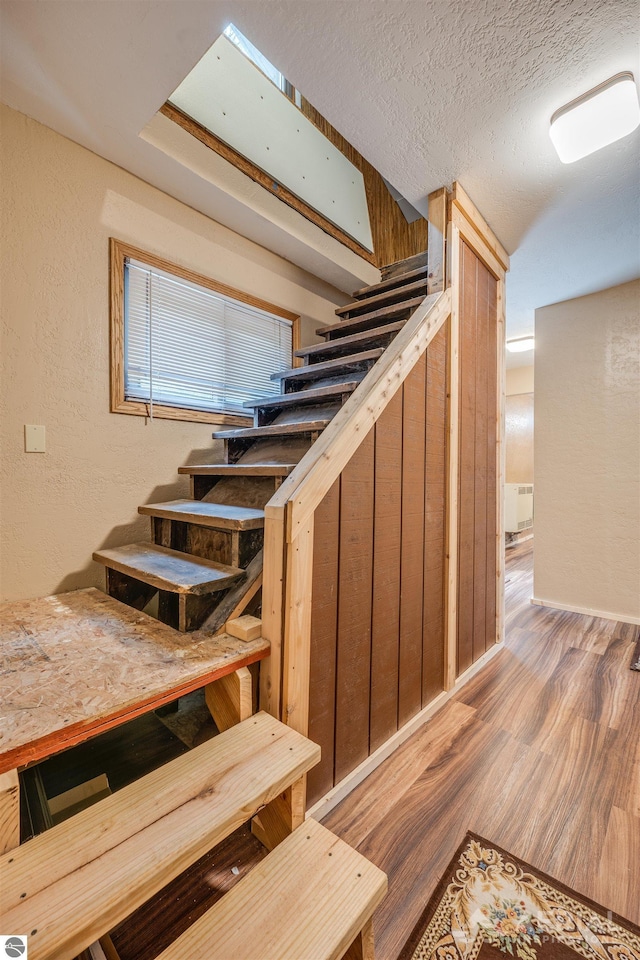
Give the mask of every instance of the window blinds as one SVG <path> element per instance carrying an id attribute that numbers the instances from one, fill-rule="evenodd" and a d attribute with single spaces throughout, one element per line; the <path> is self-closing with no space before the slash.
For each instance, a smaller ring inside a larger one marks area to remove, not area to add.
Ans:
<path id="1" fill-rule="evenodd" d="M 278 393 L 279 389 L 269 375 L 292 365 L 292 324 L 288 321 L 127 257 L 125 263 L 125 398 L 206 411 L 244 413 L 243 401 Z"/>

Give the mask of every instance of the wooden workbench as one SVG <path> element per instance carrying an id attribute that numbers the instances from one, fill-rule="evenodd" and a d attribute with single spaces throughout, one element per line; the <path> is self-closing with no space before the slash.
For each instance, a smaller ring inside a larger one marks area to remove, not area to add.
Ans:
<path id="1" fill-rule="evenodd" d="M 215 637 L 197 632 L 184 634 L 91 588 L 42 598 L 0 604 L 0 824 L 15 830 L 17 768 L 45 758 L 195 690 L 213 683 L 269 655 L 269 642 L 259 638 L 247 642 L 225 634 Z"/>

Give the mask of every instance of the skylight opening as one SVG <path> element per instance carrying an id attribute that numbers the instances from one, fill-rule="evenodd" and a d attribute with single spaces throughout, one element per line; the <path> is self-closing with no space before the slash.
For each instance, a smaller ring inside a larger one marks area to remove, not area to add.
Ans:
<path id="1" fill-rule="evenodd" d="M 269 80 L 282 92 L 292 100 L 296 99 L 296 91 L 280 71 L 242 34 L 234 24 L 230 23 L 224 30 L 224 36 L 232 42 L 250 61 L 254 63 Z"/>

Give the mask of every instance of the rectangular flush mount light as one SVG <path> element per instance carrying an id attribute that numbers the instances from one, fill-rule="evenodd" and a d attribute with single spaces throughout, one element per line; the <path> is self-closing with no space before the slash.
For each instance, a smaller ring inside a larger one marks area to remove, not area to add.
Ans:
<path id="1" fill-rule="evenodd" d="M 533 337 L 525 337 L 506 342 L 506 347 L 509 352 L 516 353 L 523 352 L 534 349 L 535 341 Z"/>
<path id="2" fill-rule="evenodd" d="M 640 106 L 635 82 L 632 73 L 625 72 L 616 75 L 556 111 L 551 118 L 550 136 L 562 163 L 570 163 L 576 161 L 628 135 L 640 125 Z"/>

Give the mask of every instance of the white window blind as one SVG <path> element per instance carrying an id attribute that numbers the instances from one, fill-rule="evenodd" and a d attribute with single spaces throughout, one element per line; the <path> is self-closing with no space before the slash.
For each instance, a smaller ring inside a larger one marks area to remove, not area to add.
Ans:
<path id="1" fill-rule="evenodd" d="M 269 375 L 292 365 L 292 326 L 289 321 L 127 257 L 125 263 L 125 398 L 205 411 L 244 413 L 243 401 L 279 393 L 279 388 Z"/>

